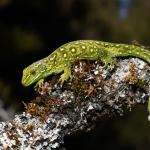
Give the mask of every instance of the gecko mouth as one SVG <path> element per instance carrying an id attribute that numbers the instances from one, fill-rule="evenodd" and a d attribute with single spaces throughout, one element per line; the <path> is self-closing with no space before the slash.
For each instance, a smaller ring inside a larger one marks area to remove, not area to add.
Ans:
<path id="1" fill-rule="evenodd" d="M 25 86 L 30 86 L 28 85 L 33 84 L 29 82 L 28 78 L 24 78 L 24 76 L 21 81 L 22 85 Z"/>
<path id="2" fill-rule="evenodd" d="M 40 80 L 40 73 L 39 75 L 33 78 L 34 77 L 29 76 L 25 77 L 27 76 L 23 76 L 21 82 L 23 86 L 28 86 L 34 83 L 39 80 Z"/>

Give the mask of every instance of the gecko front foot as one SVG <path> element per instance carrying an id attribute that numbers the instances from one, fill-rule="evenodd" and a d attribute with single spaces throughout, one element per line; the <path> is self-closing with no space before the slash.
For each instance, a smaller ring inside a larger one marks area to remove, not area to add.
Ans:
<path id="1" fill-rule="evenodd" d="M 67 79 L 72 78 L 71 71 L 71 69 L 70 68 L 66 68 L 64 71 L 64 72 L 61 76 L 59 80 L 61 83 L 62 84 L 65 82 L 63 81 L 69 80 Z"/>
<path id="2" fill-rule="evenodd" d="M 34 87 L 36 90 L 37 87 L 41 87 L 44 82 L 44 79 L 40 79 L 36 84 Z"/>

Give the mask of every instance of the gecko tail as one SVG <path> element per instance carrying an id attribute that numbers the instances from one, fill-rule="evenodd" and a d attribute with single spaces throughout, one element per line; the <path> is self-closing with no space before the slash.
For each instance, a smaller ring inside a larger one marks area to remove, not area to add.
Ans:
<path id="1" fill-rule="evenodd" d="M 118 49 L 115 51 L 116 55 L 116 56 L 120 56 L 122 57 L 127 56 L 131 56 L 135 57 L 140 58 L 149 63 L 150 65 L 150 51 L 144 48 L 138 46 L 132 45 L 122 45 L 122 50 L 119 46 Z"/>
<path id="2" fill-rule="evenodd" d="M 131 53 L 136 57 L 140 58 L 144 60 L 150 64 L 150 51 L 140 47 L 136 47 L 128 51 Z"/>

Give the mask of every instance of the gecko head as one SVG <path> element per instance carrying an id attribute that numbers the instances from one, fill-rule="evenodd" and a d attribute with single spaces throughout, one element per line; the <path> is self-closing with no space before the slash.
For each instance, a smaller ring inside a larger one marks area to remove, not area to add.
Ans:
<path id="1" fill-rule="evenodd" d="M 32 64 L 25 68 L 23 71 L 22 82 L 21 80 L 22 85 L 27 86 L 28 86 L 38 81 L 42 78 L 43 78 L 43 74 L 45 73 L 46 69 L 40 62 L 36 62 Z"/>

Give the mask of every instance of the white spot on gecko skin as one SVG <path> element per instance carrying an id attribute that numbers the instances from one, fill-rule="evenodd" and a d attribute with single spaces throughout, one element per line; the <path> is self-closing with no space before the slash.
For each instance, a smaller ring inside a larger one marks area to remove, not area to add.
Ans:
<path id="1" fill-rule="evenodd" d="M 108 46 L 109 44 L 108 43 L 104 43 L 104 46 Z"/>
<path id="2" fill-rule="evenodd" d="M 94 43 L 92 42 L 94 41 L 89 41 L 90 44 Z"/>
<path id="3" fill-rule="evenodd" d="M 50 59 L 50 61 L 52 61 L 56 58 L 56 54 L 54 54 Z"/>
<path id="4" fill-rule="evenodd" d="M 55 58 L 51 57 L 50 60 L 51 61 Z"/>
<path id="5" fill-rule="evenodd" d="M 129 48 L 129 46 L 127 45 L 125 45 L 125 48 Z"/>
<path id="6" fill-rule="evenodd" d="M 114 45 L 117 47 L 120 47 L 120 45 L 118 44 Z"/>
<path id="7" fill-rule="evenodd" d="M 82 49 L 86 49 L 86 46 L 82 45 Z"/>
<path id="8" fill-rule="evenodd" d="M 130 54 L 133 52 L 129 51 Z"/>
<path id="9" fill-rule="evenodd" d="M 44 59 L 43 62 L 46 63 L 47 63 L 47 59 Z"/>
<path id="10" fill-rule="evenodd" d="M 96 44 L 100 44 L 100 42 L 96 41 L 95 42 Z"/>
<path id="11" fill-rule="evenodd" d="M 64 51 L 65 49 L 64 48 L 60 48 L 60 51 Z"/>
<path id="12" fill-rule="evenodd" d="M 77 49 L 73 48 L 72 47 L 71 52 L 75 53 L 77 51 L 75 50 Z"/>
<path id="13" fill-rule="evenodd" d="M 65 53 L 63 55 L 65 59 L 67 56 L 67 54 Z"/>
<path id="14" fill-rule="evenodd" d="M 95 50 L 91 48 L 90 51 L 91 52 L 93 52 Z"/>
<path id="15" fill-rule="evenodd" d="M 139 52 L 136 53 L 139 55 Z"/>
<path id="16" fill-rule="evenodd" d="M 122 53 L 123 52 L 119 52 L 120 56 Z"/>

